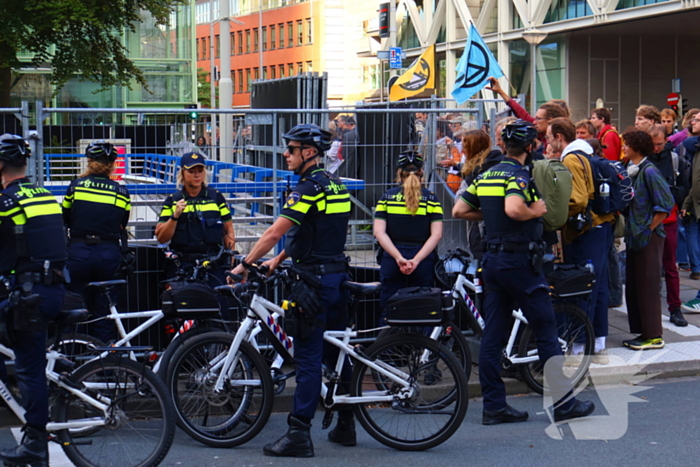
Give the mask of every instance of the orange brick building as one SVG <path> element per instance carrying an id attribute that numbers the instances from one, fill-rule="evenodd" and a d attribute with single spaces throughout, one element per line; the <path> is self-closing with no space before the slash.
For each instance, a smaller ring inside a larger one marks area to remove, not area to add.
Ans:
<path id="1" fill-rule="evenodd" d="M 318 19 L 323 17 L 323 2 L 312 1 L 259 11 L 249 12 L 245 15 L 237 16 L 230 22 L 231 26 L 230 38 L 231 44 L 231 77 L 233 84 L 233 107 L 249 107 L 251 84 L 254 80 L 283 78 L 303 72 L 322 70 L 322 42 L 324 23 Z M 220 24 L 217 20 L 214 25 L 214 45 L 212 49 L 210 24 L 198 22 L 196 32 L 196 52 L 197 68 L 201 68 L 209 72 L 211 68 L 211 55 L 213 51 L 215 66 L 220 67 L 220 59 L 222 52 L 220 45 Z"/>

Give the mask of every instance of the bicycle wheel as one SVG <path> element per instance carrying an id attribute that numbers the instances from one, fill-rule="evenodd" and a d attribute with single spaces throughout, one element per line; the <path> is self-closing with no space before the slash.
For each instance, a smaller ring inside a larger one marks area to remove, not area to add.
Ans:
<path id="1" fill-rule="evenodd" d="M 437 341 L 451 351 L 460 363 L 460 366 L 464 369 L 468 382 L 470 377 L 472 368 L 472 363 L 471 352 L 467 341 L 464 335 L 456 324 L 452 322 L 445 322 L 442 326 L 442 331 Z M 423 331 L 427 329 L 430 332 L 433 328 L 411 327 L 395 327 L 391 326 L 382 330 L 377 337 L 377 340 L 400 333 L 413 333 L 423 335 L 428 335 Z"/>
<path id="2" fill-rule="evenodd" d="M 234 337 L 230 334 L 220 332 L 201 335 L 188 340 L 173 358 L 168 373 L 168 382 L 175 408 L 178 425 L 195 440 L 213 447 L 230 447 L 242 444 L 250 440 L 263 428 L 271 413 L 273 402 L 273 384 L 269 368 L 260 354 L 248 342 L 243 342 L 234 360 L 222 391 L 216 392 L 214 388 L 221 366 L 228 353 Z"/>
<path id="3" fill-rule="evenodd" d="M 580 359 L 566 359 L 566 363 L 563 367 L 564 374 L 573 388 L 584 377 L 590 364 L 594 348 L 594 336 L 592 324 L 583 310 L 573 303 L 561 302 L 552 304 L 557 322 L 559 341 L 562 346 L 562 354 L 570 357 L 574 343 L 585 345 Z M 544 365 L 538 360 L 533 362 L 519 365 L 521 374 L 527 385 L 535 392 L 542 394 L 544 390 Z M 518 357 L 525 357 L 529 355 L 537 355 L 537 341 L 530 326 L 527 326 L 523 332 L 518 346 Z"/>
<path id="4" fill-rule="evenodd" d="M 56 350 L 69 360 L 79 366 L 88 361 L 96 357 L 97 353 L 94 347 L 106 346 L 101 340 L 89 335 L 78 333 L 73 333 L 68 336 L 61 339 L 57 347 L 54 346 L 54 342 L 50 342 L 47 350 Z"/>
<path id="5" fill-rule="evenodd" d="M 108 405 L 105 412 L 66 390 L 57 401 L 54 418 L 58 422 L 67 422 L 79 419 L 104 419 L 105 425 L 75 432 L 66 428 L 56 433 L 68 458 L 78 467 L 111 466 L 132 466 L 147 467 L 159 465 L 166 456 L 173 441 L 175 431 L 174 411 L 164 384 L 152 371 L 140 364 L 129 360 L 127 355 L 115 355 L 85 363 L 69 376 L 72 387 L 80 388 L 83 393 Z"/>
<path id="6" fill-rule="evenodd" d="M 204 326 L 199 326 L 199 325 L 187 330 L 175 339 L 171 340 L 159 359 L 158 371 L 156 373 L 164 382 L 167 381 L 168 368 L 173 357 L 178 350 L 185 344 L 187 340 L 205 333 L 217 332 L 221 332 L 222 329 L 210 325 Z"/>
<path id="7" fill-rule="evenodd" d="M 405 388 L 385 374 L 359 361 L 355 362 L 351 383 L 351 396 L 378 399 L 356 405 L 355 412 L 359 422 L 371 436 L 381 443 L 398 450 L 413 451 L 425 450 L 441 444 L 452 436 L 462 423 L 468 406 L 468 383 L 461 365 L 450 351 L 429 338 L 415 334 L 401 334 L 379 340 L 366 351 L 369 360 L 407 382 L 409 387 Z M 449 404 L 439 403 L 447 398 L 453 399 Z M 391 401 L 381 401 L 385 396 L 393 396 Z"/>

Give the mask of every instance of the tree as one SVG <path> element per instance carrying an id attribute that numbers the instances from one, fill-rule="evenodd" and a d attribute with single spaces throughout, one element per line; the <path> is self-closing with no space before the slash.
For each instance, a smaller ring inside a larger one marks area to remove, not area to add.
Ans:
<path id="1" fill-rule="evenodd" d="M 198 101 L 201 105 L 202 108 L 215 108 L 218 101 L 219 91 L 217 86 L 215 90 L 216 94 L 216 101 L 213 107 L 211 104 L 211 90 L 212 82 L 208 80 L 210 73 L 202 68 L 197 68 L 197 91 Z"/>
<path id="2" fill-rule="evenodd" d="M 20 63 L 18 52 L 33 54 L 30 67 L 52 67 L 51 82 L 59 89 L 76 74 L 80 74 L 83 79 L 99 83 L 105 89 L 118 85 L 130 86 L 130 81 L 134 79 L 143 86 L 147 86 L 146 78 L 127 56 L 128 51 L 121 43 L 122 32 L 127 30 L 135 32 L 137 23 L 142 22 L 141 10 L 149 12 L 158 25 L 166 24 L 170 15 L 178 6 L 188 4 L 189 0 L 113 0 L 96 2 L 92 0 L 26 0 L 0 2 L 0 107 L 9 107 L 10 92 L 12 85 L 12 69 L 28 65 Z"/>

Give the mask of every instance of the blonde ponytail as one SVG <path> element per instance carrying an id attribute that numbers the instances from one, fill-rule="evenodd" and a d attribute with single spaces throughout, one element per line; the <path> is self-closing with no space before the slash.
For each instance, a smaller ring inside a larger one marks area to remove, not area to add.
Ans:
<path id="1" fill-rule="evenodd" d="M 407 211 L 413 215 L 417 213 L 422 195 L 422 189 L 421 185 L 422 175 L 422 171 L 415 172 L 404 171 L 400 169 L 397 173 L 397 182 L 402 184 L 403 192 L 405 200 L 405 204 Z"/>

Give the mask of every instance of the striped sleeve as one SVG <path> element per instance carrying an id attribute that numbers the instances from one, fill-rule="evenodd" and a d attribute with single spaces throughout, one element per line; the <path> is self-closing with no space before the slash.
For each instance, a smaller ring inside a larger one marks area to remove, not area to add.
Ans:
<path id="1" fill-rule="evenodd" d="M 507 179 L 506 186 L 505 197 L 516 195 L 526 200 L 530 200 L 529 191 L 528 191 L 530 180 L 526 171 L 518 171 L 509 178 Z"/>
<path id="2" fill-rule="evenodd" d="M 374 214 L 375 219 L 378 219 L 386 221 L 387 219 L 387 201 L 388 201 L 386 193 L 379 200 L 375 209 L 375 216 Z"/>
<path id="3" fill-rule="evenodd" d="M 173 214 L 174 211 L 173 206 L 173 196 L 171 195 L 166 198 L 166 199 L 163 205 L 159 218 L 159 223 L 163 223 L 168 221 Z"/>
<path id="4" fill-rule="evenodd" d="M 477 191 L 479 179 L 477 179 L 464 191 L 460 197 L 460 199 L 466 203 L 470 206 L 475 209 L 480 209 L 480 203 L 479 199 L 477 195 Z"/>
<path id="5" fill-rule="evenodd" d="M 431 223 L 434 222 L 443 220 L 443 210 L 439 200 L 435 194 L 430 191 L 427 197 L 427 213 L 429 217 Z"/>
<path id="6" fill-rule="evenodd" d="M 279 216 L 289 219 L 296 224 L 300 225 L 307 213 L 314 209 L 319 210 L 325 210 L 325 202 L 324 193 L 318 189 L 317 185 L 309 181 L 301 181 L 289 195 Z"/>
<path id="7" fill-rule="evenodd" d="M 227 222 L 232 220 L 232 215 L 225 198 L 221 193 L 217 191 L 216 198 L 216 202 L 220 212 L 222 222 Z"/>

